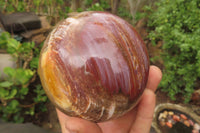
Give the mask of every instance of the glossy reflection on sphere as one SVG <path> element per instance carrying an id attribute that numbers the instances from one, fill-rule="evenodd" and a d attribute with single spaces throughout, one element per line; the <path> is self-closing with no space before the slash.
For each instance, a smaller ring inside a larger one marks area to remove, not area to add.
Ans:
<path id="1" fill-rule="evenodd" d="M 84 12 L 72 17 L 66 19 L 56 27 L 48 37 L 43 47 L 40 57 L 39 71 L 41 80 L 44 88 L 51 101 L 62 111 L 68 115 L 75 116 L 96 122 L 100 122 L 119 117 L 134 107 L 137 103 L 141 95 L 145 88 L 147 81 L 149 69 L 149 60 L 145 46 L 140 36 L 136 32 L 131 25 L 122 19 L 109 13 L 101 12 Z"/>

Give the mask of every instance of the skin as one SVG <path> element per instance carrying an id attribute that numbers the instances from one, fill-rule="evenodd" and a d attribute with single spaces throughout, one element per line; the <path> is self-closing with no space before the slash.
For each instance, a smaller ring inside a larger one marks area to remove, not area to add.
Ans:
<path id="1" fill-rule="evenodd" d="M 149 133 L 149 132 L 153 118 L 154 108 L 155 110 L 156 98 L 155 91 L 157 88 L 162 78 L 162 73 L 160 69 L 158 67 L 154 66 L 150 66 L 150 68 L 148 80 L 146 88 L 138 105 L 129 112 L 123 116 L 117 119 L 105 122 L 99 123 L 93 123 L 89 121 L 80 118 L 72 117 L 66 115 L 57 109 L 57 113 L 60 123 L 62 131 L 62 133 Z"/>

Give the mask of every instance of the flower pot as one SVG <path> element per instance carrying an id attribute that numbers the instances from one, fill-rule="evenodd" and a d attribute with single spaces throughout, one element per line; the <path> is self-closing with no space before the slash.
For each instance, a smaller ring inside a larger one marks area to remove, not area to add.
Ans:
<path id="1" fill-rule="evenodd" d="M 154 119 L 152 123 L 152 127 L 154 128 L 157 133 L 165 133 L 180 132 L 182 133 L 185 132 L 187 133 L 191 131 L 185 131 L 188 130 L 195 130 L 195 132 L 199 132 L 200 128 L 200 118 L 195 112 L 195 107 L 193 107 L 193 111 L 191 108 L 182 106 L 180 105 L 168 103 L 163 103 L 165 104 L 161 104 L 157 105 L 154 114 Z"/>

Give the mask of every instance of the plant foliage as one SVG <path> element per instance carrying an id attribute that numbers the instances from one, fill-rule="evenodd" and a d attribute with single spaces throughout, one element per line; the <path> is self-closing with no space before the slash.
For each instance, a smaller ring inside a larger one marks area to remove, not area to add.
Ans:
<path id="1" fill-rule="evenodd" d="M 164 62 L 164 66 L 165 68 L 163 72 L 163 78 L 161 84 L 162 90 L 168 93 L 171 99 L 174 101 L 177 94 L 182 94 L 185 102 L 189 102 L 191 96 L 196 86 L 197 81 L 199 81 L 200 77 L 200 0 L 160 0 L 156 5 L 157 9 L 151 12 L 148 17 L 149 19 L 148 25 L 151 29 L 149 37 L 154 45 L 159 41 L 163 41 L 162 48 L 164 52 L 162 55 Z"/>
<path id="2" fill-rule="evenodd" d="M 60 20 L 64 19 L 64 18 L 68 17 L 68 13 L 72 12 L 73 11 L 69 5 L 72 4 L 72 1 L 58 0 L 31 0 L 27 1 L 21 0 L 6 0 L 1 2 L 0 3 L 0 12 L 6 13 L 19 12 L 35 12 L 35 13 L 40 15 L 44 15 L 48 17 L 50 22 L 55 23 L 56 23 Z M 109 2 L 108 4 L 108 0 L 100 0 L 97 2 L 92 1 L 94 0 L 86 0 L 82 1 L 79 1 L 79 6 L 76 10 L 77 12 L 88 11 L 103 11 L 107 10 L 111 8 Z M 81 4 L 85 4 L 85 6 L 81 6 Z"/>
<path id="3" fill-rule="evenodd" d="M 71 9 L 65 4 L 65 0 L 31 0 L 27 1 L 21 0 L 2 0 L 0 3 L 0 11 L 4 13 L 22 12 L 35 12 L 36 14 L 43 15 L 48 17 L 50 21 L 54 21 L 53 20 L 57 22 L 59 20 L 67 17 L 67 13 L 71 12 Z"/>
<path id="4" fill-rule="evenodd" d="M 31 42 L 26 42 L 22 43 L 12 38 L 10 34 L 6 32 L 2 32 L 0 36 L 0 47 L 1 49 L 5 49 L 9 54 L 13 56 L 13 60 L 16 62 L 17 66 L 16 68 L 12 68 L 8 67 L 4 68 L 4 73 L 8 76 L 2 81 L 0 81 L 0 113 L 3 120 L 7 121 L 11 121 L 19 123 L 23 122 L 24 120 L 25 115 L 31 115 L 31 116 L 35 114 L 35 106 L 37 105 L 41 105 L 42 110 L 46 112 L 46 110 L 43 104 L 47 101 L 47 98 L 40 84 L 40 83 L 33 85 L 30 86 L 31 83 L 34 82 L 37 75 L 38 62 L 39 58 L 39 48 L 35 48 L 35 44 Z"/>

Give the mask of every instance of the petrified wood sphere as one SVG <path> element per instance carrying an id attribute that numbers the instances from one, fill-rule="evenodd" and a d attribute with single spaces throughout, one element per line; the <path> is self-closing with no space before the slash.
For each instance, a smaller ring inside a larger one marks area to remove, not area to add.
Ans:
<path id="1" fill-rule="evenodd" d="M 48 37 L 41 51 L 39 69 L 40 77 L 44 88 L 51 101 L 62 111 L 68 115 L 75 116 L 96 122 L 100 122 L 119 117 L 134 107 L 139 100 L 145 88 L 147 81 L 149 69 L 149 60 L 146 48 L 140 36 L 136 32 L 132 26 L 122 19 L 109 13 L 101 12 L 84 12 L 65 20 L 56 27 Z"/>

